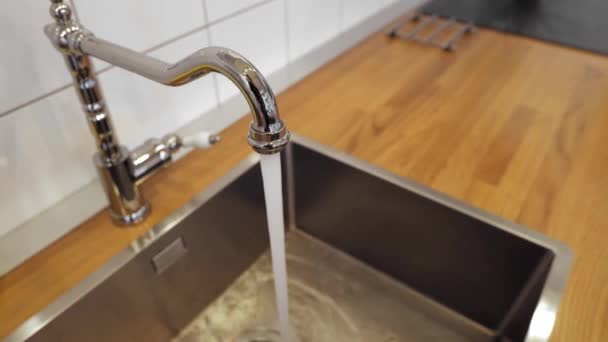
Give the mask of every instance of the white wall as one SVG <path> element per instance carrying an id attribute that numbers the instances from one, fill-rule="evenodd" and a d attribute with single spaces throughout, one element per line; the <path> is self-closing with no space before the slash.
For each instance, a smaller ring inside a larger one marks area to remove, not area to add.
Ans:
<path id="1" fill-rule="evenodd" d="M 94 180 L 96 176 L 91 160 L 94 146 L 62 59 L 42 33 L 42 27 L 51 21 L 48 12 L 50 1 L 36 0 L 20 0 L 6 3 L 0 15 L 0 40 L 3 47 L 0 57 L 0 179 L 2 186 L 0 193 L 0 237 Z M 392 0 L 159 0 L 71 0 L 80 21 L 98 36 L 172 62 L 208 44 L 226 46 L 244 54 L 265 74 L 274 73 L 389 5 L 398 1 Z M 161 86 L 96 60 L 96 69 L 100 71 L 100 81 L 121 142 L 132 148 L 148 137 L 163 135 L 184 125 L 200 115 L 214 109 L 237 94 L 236 88 L 220 77 L 210 77 L 181 88 L 173 89 Z M 222 118 L 221 128 L 243 113 L 233 113 L 234 118 Z"/>

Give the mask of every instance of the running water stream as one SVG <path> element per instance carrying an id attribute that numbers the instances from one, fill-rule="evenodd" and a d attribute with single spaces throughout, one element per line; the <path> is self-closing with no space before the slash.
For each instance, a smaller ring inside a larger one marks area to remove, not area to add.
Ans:
<path id="1" fill-rule="evenodd" d="M 285 232 L 283 210 L 281 166 L 280 152 L 268 155 L 260 155 L 260 160 L 262 172 L 267 216 L 270 241 L 272 263 L 272 267 L 274 278 L 275 293 L 281 341 L 288 342 L 290 334 L 289 329 L 288 297 L 287 282 L 287 276 L 285 250 Z"/>

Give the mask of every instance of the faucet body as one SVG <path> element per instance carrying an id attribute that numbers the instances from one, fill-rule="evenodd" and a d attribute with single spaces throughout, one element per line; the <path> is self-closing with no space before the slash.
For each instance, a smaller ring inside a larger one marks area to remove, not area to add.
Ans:
<path id="1" fill-rule="evenodd" d="M 90 128 L 96 141 L 97 149 L 94 159 L 108 197 L 111 213 L 115 221 L 124 224 L 133 224 L 142 221 L 149 212 L 150 207 L 139 191 L 139 184 L 148 176 L 171 161 L 171 156 L 182 147 L 182 139 L 176 135 L 169 135 L 162 139 L 152 140 L 130 152 L 119 143 L 97 79 L 91 65 L 90 55 L 154 81 L 170 86 L 181 86 L 212 72 L 220 73 L 232 81 L 247 99 L 253 119 L 248 136 L 248 142 L 257 153 L 267 154 L 280 152 L 289 141 L 289 133 L 279 116 L 275 97 L 268 83 L 257 69 L 241 55 L 229 49 L 217 47 L 204 48 L 174 64 L 170 64 L 98 38 L 84 28 L 72 18 L 70 7 L 61 0 L 51 0 L 51 13 L 56 22 L 45 27 L 45 32 L 52 42 L 64 56 L 66 63 L 71 74 Z"/>

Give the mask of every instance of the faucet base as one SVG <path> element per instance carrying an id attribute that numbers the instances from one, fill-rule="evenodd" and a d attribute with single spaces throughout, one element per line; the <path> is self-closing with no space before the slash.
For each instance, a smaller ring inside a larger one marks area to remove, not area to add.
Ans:
<path id="1" fill-rule="evenodd" d="M 135 224 L 143 220 L 147 215 L 149 211 L 149 204 L 141 195 L 136 181 L 132 175 L 133 163 L 126 147 L 120 146 L 117 152 L 107 157 L 98 151 L 94 157 L 94 161 L 103 184 L 108 200 L 111 214 L 115 222 L 124 225 L 130 225 Z"/>
<path id="2" fill-rule="evenodd" d="M 145 202 L 139 209 L 135 211 L 128 214 L 122 215 L 116 213 L 111 210 L 111 214 L 113 221 L 122 226 L 128 226 L 136 224 L 141 222 L 147 217 L 150 212 L 150 206 L 149 202 Z"/>

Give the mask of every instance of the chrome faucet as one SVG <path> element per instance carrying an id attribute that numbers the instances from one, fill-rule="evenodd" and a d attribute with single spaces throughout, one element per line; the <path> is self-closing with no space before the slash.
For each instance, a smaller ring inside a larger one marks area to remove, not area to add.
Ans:
<path id="1" fill-rule="evenodd" d="M 217 72 L 227 77 L 238 87 L 247 100 L 253 117 L 247 140 L 255 151 L 262 154 L 279 153 L 289 141 L 289 133 L 279 116 L 275 97 L 268 83 L 257 69 L 246 59 L 234 51 L 219 47 L 205 47 L 173 65 L 98 38 L 73 19 L 71 8 L 61 0 L 51 0 L 50 12 L 56 23 L 45 26 L 45 32 L 53 44 L 64 56 L 98 147 L 94 160 L 105 188 L 114 221 L 124 224 L 133 224 L 142 221 L 150 211 L 150 205 L 140 194 L 138 186 L 146 177 L 171 161 L 171 156 L 184 145 L 186 140 L 172 133 L 161 139 L 151 140 L 131 152 L 119 144 L 97 80 L 88 56 L 93 56 L 154 81 L 171 86 L 184 85 L 211 72 Z M 207 143 L 211 145 L 220 140 L 217 136 L 209 135 Z"/>

